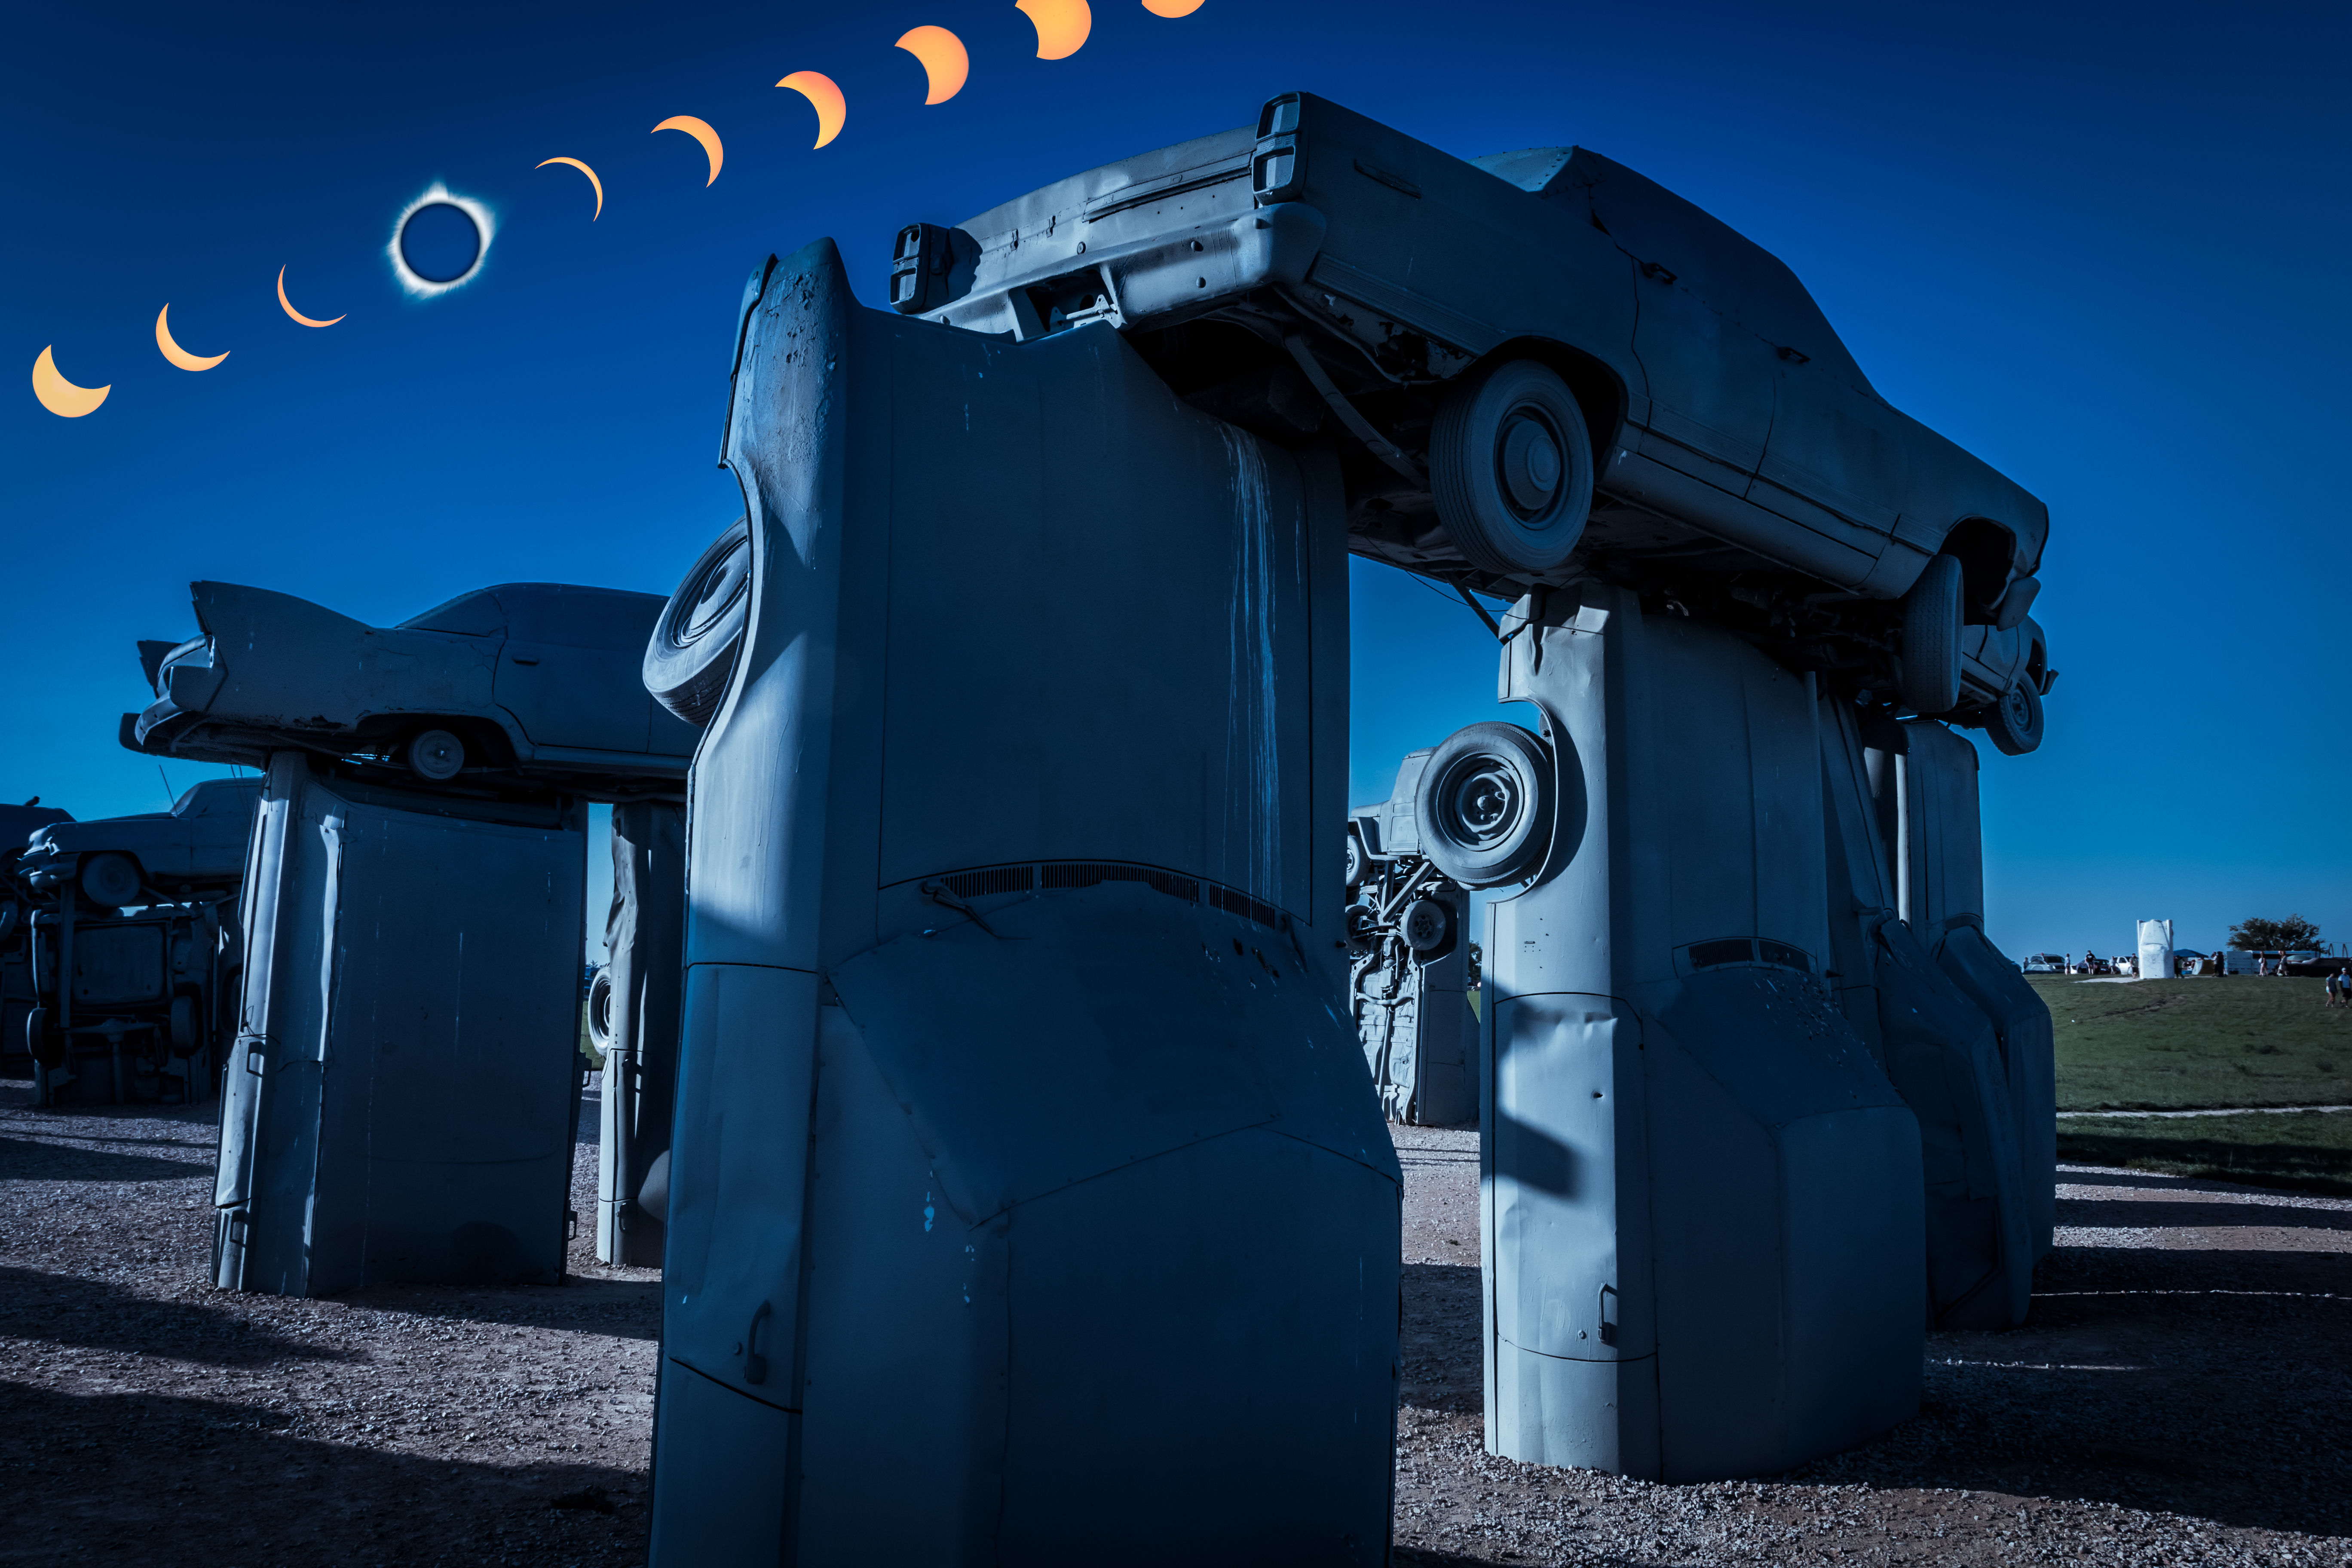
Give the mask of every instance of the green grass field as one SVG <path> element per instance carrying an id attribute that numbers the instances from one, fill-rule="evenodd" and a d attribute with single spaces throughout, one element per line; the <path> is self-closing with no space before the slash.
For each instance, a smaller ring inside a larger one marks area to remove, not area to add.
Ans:
<path id="1" fill-rule="evenodd" d="M 2051 1008 L 2055 1027 L 2058 1102 L 2062 1111 L 2352 1104 L 2352 1010 L 2326 1007 L 2320 980 L 2241 977 L 2084 985 L 2064 977 L 2032 976 L 2028 978 Z M 2183 1118 L 2061 1115 L 2058 1150 L 2063 1160 L 2352 1195 L 2352 1111 Z"/>
<path id="2" fill-rule="evenodd" d="M 2132 1168 L 2265 1186 L 2298 1188 L 2338 1195 L 2352 1195 L 2352 1112 L 2291 1112 L 2189 1118 L 2062 1117 L 2059 1121 L 2059 1153 L 2062 1161 Z"/>
<path id="3" fill-rule="evenodd" d="M 2326 1007 L 2321 980 L 2242 976 L 2147 982 L 2131 984 L 2084 984 L 2059 976 L 2030 976 L 2051 1010 L 2055 1029 L 2058 1105 L 2063 1110 L 2194 1109 L 2352 1103 L 2352 1009 Z"/>

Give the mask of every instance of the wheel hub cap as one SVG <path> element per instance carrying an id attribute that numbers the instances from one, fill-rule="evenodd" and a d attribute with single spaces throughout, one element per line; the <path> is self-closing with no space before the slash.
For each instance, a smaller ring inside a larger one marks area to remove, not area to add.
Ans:
<path id="1" fill-rule="evenodd" d="M 1507 424 L 1500 447 L 1499 462 L 1505 488 L 1517 507 L 1532 513 L 1549 506 L 1558 492 L 1562 468 L 1560 447 L 1551 432 L 1535 418 L 1520 416 Z"/>

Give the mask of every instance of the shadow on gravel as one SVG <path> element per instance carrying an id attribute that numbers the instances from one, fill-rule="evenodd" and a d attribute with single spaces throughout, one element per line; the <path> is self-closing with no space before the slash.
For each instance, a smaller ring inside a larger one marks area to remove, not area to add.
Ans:
<path id="1" fill-rule="evenodd" d="M 1480 1270 L 1475 1266 L 1412 1264 L 1403 1266 L 1402 1284 L 1402 1309 L 1400 1402 L 1424 1410 L 1478 1412 L 1483 1410 L 1482 1286 Z"/>
<path id="2" fill-rule="evenodd" d="M 226 1310 L 190 1302 L 156 1300 L 85 1278 L 0 1266 L 0 1336 L 214 1364 L 241 1365 L 278 1360 L 340 1361 L 356 1359 L 351 1352 L 310 1345 Z"/>
<path id="3" fill-rule="evenodd" d="M 652 1341 L 659 1338 L 660 1282 L 592 1279 L 573 1276 L 559 1287 L 520 1287 L 454 1290 L 446 1287 L 392 1285 L 372 1287 L 334 1298 L 354 1309 L 496 1324 L 587 1329 L 615 1337 Z"/>
<path id="4" fill-rule="evenodd" d="M 80 1148 L 66 1144 L 0 1136 L 0 1179 L 38 1182 L 143 1182 L 212 1177 L 212 1163 L 166 1159 L 146 1154 Z M 145 1142 L 170 1143 L 169 1140 L 139 1140 Z"/>
<path id="5" fill-rule="evenodd" d="M 2170 1510 L 2230 1524 L 2334 1536 L 2352 1533 L 2352 1458 L 2336 1435 L 2352 1395 L 2352 1256 L 2063 1247 L 2042 1265 L 2029 1324 L 2010 1333 L 1941 1333 L 1929 1336 L 1925 1399 L 1919 1417 L 1859 1450 L 1810 1464 L 1784 1479 L 1801 1483 L 1961 1489 L 2104 1501 L 2133 1509 Z"/>
<path id="6" fill-rule="evenodd" d="M 76 1561 L 216 1568 L 267 1563 L 642 1563 L 646 1549 L 642 1479 L 626 1472 L 583 1464 L 508 1468 L 431 1460 L 313 1440 L 286 1432 L 284 1415 L 254 1405 L 151 1395 L 75 1396 L 0 1384 L 0 1459 L 16 1496 L 5 1553 L 31 1561 Z"/>

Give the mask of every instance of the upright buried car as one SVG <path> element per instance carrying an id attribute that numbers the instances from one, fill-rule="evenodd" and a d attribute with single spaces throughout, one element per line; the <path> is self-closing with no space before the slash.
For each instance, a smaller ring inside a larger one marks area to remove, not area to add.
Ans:
<path id="1" fill-rule="evenodd" d="M 2048 511 L 2032 495 L 1881 399 L 1795 275 L 1762 248 L 1642 175 L 1583 148 L 1541 148 L 1464 162 L 1310 94 L 1269 100 L 1257 123 L 1073 175 L 950 229 L 919 223 L 899 234 L 891 288 L 897 310 L 1024 342 L 1097 320 L 1114 324 L 1169 385 L 1198 407 L 1286 446 L 1333 426 L 1343 432 L 1351 549 L 1429 576 L 1505 597 L 1591 575 L 1725 624 L 1784 661 L 1991 731 L 2005 751 L 2032 749 L 2051 671 L 2019 660 L 1995 692 L 1964 680 L 1963 628 L 2020 629 L 2035 595 Z"/>

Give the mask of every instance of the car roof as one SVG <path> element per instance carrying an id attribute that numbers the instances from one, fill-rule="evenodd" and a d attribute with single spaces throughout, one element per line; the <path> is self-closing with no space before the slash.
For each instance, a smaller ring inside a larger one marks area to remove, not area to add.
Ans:
<path id="1" fill-rule="evenodd" d="M 1675 274 L 1674 282 L 1777 348 L 1791 348 L 1870 397 L 1879 396 L 1803 284 L 1780 258 L 1703 209 L 1635 171 L 1582 146 L 1525 149 L 1472 159 L 1474 165 L 1547 199 L 1579 211 L 1637 261 L 1655 264 Z"/>
<path id="2" fill-rule="evenodd" d="M 593 647 L 642 648 L 666 600 L 663 595 L 563 584 L 512 583 L 470 591 L 399 624 L 397 628 L 469 636 L 508 636 L 519 640 Z"/>

